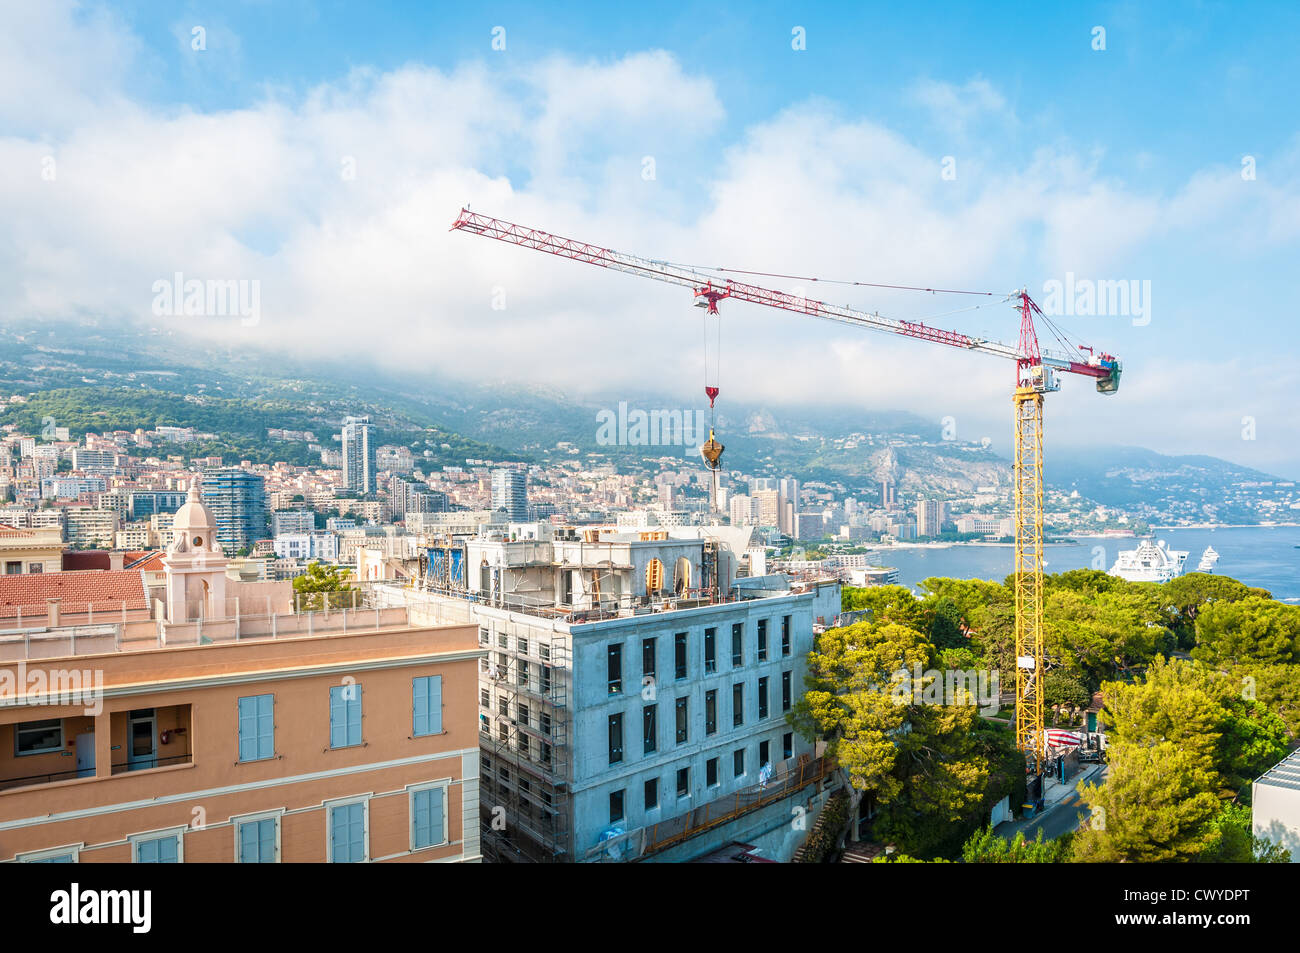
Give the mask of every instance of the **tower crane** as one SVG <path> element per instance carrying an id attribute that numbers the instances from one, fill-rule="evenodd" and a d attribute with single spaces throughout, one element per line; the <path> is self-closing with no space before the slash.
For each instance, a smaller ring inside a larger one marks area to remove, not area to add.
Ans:
<path id="1" fill-rule="evenodd" d="M 695 267 L 632 255 L 462 209 L 451 228 L 613 270 L 690 288 L 697 306 L 717 316 L 719 302 L 727 299 L 776 308 L 852 326 L 904 336 L 1014 361 L 1014 574 L 1016 682 L 1016 744 L 1026 757 L 1027 773 L 1040 776 L 1047 762 L 1043 710 L 1044 664 L 1043 602 L 1043 404 L 1045 394 L 1059 390 L 1058 372 L 1093 378 L 1098 392 L 1112 395 L 1118 388 L 1122 365 L 1113 355 L 1078 346 L 1073 354 L 1040 349 L 1034 317 L 1051 324 L 1024 288 L 1007 295 L 1020 313 L 1020 334 L 1017 346 L 837 305 L 712 274 Z M 718 388 L 706 388 L 712 406 Z M 716 470 L 717 459 L 705 459 Z"/>

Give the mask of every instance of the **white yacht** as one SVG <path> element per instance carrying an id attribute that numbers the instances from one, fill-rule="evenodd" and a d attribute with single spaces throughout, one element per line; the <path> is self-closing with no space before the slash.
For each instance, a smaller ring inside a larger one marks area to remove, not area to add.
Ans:
<path id="1" fill-rule="evenodd" d="M 1214 550 L 1212 546 L 1207 546 L 1197 566 L 1197 572 L 1212 573 L 1220 555 Z"/>
<path id="2" fill-rule="evenodd" d="M 1121 551 L 1114 566 L 1109 570 L 1109 574 L 1133 582 L 1165 582 L 1181 574 L 1188 552 L 1169 549 L 1155 543 L 1150 539 L 1143 539 L 1135 550 Z"/>

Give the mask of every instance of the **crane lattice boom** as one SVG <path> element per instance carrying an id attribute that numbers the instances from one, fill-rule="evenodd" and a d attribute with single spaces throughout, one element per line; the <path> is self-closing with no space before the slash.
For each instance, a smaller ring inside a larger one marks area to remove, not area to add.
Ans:
<path id="1" fill-rule="evenodd" d="M 1023 336 L 1019 347 L 919 323 L 870 313 L 744 282 L 718 278 L 686 266 L 632 255 L 462 209 L 451 230 L 457 229 L 613 270 L 654 279 L 692 289 L 698 305 L 716 313 L 719 300 L 730 299 L 772 307 L 846 324 L 942 344 L 1013 360 L 1019 365 L 1041 365 L 1051 369 L 1096 378 L 1099 390 L 1109 383 L 1117 387 L 1120 365 L 1111 355 L 1103 354 L 1077 361 L 1065 353 L 1038 350 L 1036 337 L 1028 347 Z M 1042 315 L 1036 304 L 1028 300 L 1031 312 Z M 1022 292 L 1013 292 L 1007 296 L 1029 298 Z"/>

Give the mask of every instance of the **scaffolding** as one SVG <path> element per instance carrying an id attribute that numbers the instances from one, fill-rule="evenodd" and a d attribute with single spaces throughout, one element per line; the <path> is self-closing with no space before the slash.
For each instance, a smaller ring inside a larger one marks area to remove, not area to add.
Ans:
<path id="1" fill-rule="evenodd" d="M 526 657 L 517 650 L 520 635 L 532 641 L 537 631 L 526 629 L 517 634 L 508 624 L 494 634 L 506 640 L 506 648 L 494 645 L 480 687 L 489 697 L 480 699 L 480 746 L 485 755 L 481 799 L 482 841 L 485 858 L 494 862 L 562 862 L 570 859 L 569 822 L 570 715 L 568 706 L 569 648 L 563 641 L 537 645 L 537 659 Z"/>

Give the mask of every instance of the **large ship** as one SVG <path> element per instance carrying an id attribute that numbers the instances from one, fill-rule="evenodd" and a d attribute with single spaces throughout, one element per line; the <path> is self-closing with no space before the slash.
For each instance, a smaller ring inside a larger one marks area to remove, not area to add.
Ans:
<path id="1" fill-rule="evenodd" d="M 1157 545 L 1149 539 L 1143 539 L 1136 550 L 1120 551 L 1115 565 L 1109 570 L 1109 574 L 1133 582 L 1164 582 L 1180 575 L 1189 552 L 1169 549 Z"/>
<path id="2" fill-rule="evenodd" d="M 1208 545 L 1201 558 L 1196 571 L 1204 573 L 1212 573 L 1220 555 L 1212 547 Z"/>

